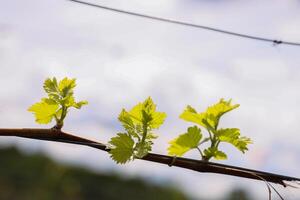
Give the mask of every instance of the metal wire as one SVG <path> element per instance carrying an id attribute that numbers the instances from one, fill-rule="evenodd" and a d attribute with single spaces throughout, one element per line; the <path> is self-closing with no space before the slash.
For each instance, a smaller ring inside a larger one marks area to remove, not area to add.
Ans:
<path id="1" fill-rule="evenodd" d="M 287 45 L 300 46 L 300 43 L 280 40 L 272 39 L 261 37 L 245 34 L 230 31 L 212 27 L 181 21 L 165 18 L 158 17 L 144 14 L 138 13 L 120 9 L 112 8 L 113 7 L 104 6 L 87 2 L 76 0 L 67 0 L 72 2 L 81 4 L 110 11 L 133 16 L 138 17 L 164 22 L 174 24 L 191 27 L 220 33 L 247 39 L 255 40 L 265 42 L 271 43 L 274 45 L 278 45 L 283 44 Z"/>

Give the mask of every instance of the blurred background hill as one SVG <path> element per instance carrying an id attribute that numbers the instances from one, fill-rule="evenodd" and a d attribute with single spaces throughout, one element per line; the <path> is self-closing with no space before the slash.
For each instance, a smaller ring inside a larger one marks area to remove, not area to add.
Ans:
<path id="1" fill-rule="evenodd" d="M 154 185 L 138 179 L 125 179 L 113 174 L 101 174 L 92 172 L 82 168 L 62 165 L 55 162 L 42 154 L 24 155 L 15 148 L 7 148 L 1 149 L 0 154 L 1 161 L 0 168 L 0 199 L 21 200 L 44 200 L 62 199 L 66 200 L 101 199 L 132 199 L 130 200 L 139 199 L 147 200 L 154 199 L 171 199 L 176 200 L 189 198 L 181 192 L 173 188 Z"/>
<path id="2" fill-rule="evenodd" d="M 103 199 L 111 200 L 118 199 L 128 199 L 133 200 L 137 199 L 150 200 L 154 199 L 157 200 L 181 200 L 192 199 L 186 194 L 174 187 L 158 185 L 146 182 L 137 178 L 131 179 L 125 179 L 115 174 L 106 174 L 96 173 L 80 167 L 60 164 L 55 162 L 46 156 L 40 153 L 28 154 L 21 153 L 17 148 L 13 147 L 0 149 L 0 200 L 45 200 L 62 199 L 66 200 Z M 248 200 L 250 199 L 243 190 L 236 189 L 223 198 L 226 200 Z"/>

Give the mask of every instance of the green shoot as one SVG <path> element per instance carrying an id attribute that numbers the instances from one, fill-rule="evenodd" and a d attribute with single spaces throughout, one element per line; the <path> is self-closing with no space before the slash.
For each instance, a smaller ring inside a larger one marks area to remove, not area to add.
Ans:
<path id="1" fill-rule="evenodd" d="M 212 158 L 219 159 L 227 159 L 227 155 L 223 152 L 219 150 L 219 146 L 221 142 L 226 142 L 231 144 L 243 153 L 249 148 L 246 146 L 252 142 L 250 138 L 240 136 L 240 129 L 234 128 L 218 129 L 219 122 L 221 117 L 226 113 L 238 107 L 238 104 L 234 105 L 231 104 L 231 100 L 227 101 L 222 99 L 217 103 L 212 106 L 207 108 L 206 112 L 199 113 L 193 108 L 191 106 L 187 106 L 183 113 L 180 116 L 180 118 L 186 121 L 195 123 L 201 126 L 206 129 L 208 133 L 208 137 L 203 138 L 200 127 L 194 126 L 188 128 L 187 133 L 180 135 L 176 138 L 169 142 L 168 154 L 170 155 L 181 156 L 191 149 L 197 149 L 202 157 L 202 160 L 207 161 Z M 210 146 L 202 151 L 199 146 L 204 143 L 209 142 L 210 140 Z"/>
<path id="2" fill-rule="evenodd" d="M 139 103 L 130 110 L 131 111 L 122 110 L 118 118 L 125 130 L 125 133 L 118 133 L 116 137 L 111 138 L 110 142 L 111 150 L 108 152 L 111 154 L 111 158 L 118 163 L 123 164 L 135 158 L 141 158 L 145 156 L 149 152 L 152 150 L 153 141 L 152 140 L 157 138 L 158 136 L 152 132 L 154 129 L 158 129 L 163 123 L 166 117 L 165 113 L 156 111 L 156 106 L 150 97 L 143 102 Z"/>
<path id="3" fill-rule="evenodd" d="M 76 102 L 74 97 L 74 93 L 73 91 L 76 86 L 76 79 L 68 79 L 67 77 L 63 79 L 58 83 L 55 77 L 51 79 L 49 78 L 45 80 L 43 87 L 48 96 L 47 98 L 42 98 L 40 102 L 34 104 L 27 109 L 35 115 L 36 122 L 40 124 L 48 124 L 54 119 L 56 120 L 56 124 L 54 128 L 59 129 L 63 128 L 64 120 L 68 112 L 69 108 L 73 107 L 79 109 L 84 105 L 89 103 L 86 101 L 82 101 Z"/>

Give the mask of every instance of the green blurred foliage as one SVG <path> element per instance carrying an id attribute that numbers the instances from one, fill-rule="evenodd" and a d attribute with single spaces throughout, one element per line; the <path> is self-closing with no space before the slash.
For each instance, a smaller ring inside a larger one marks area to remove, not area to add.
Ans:
<path id="1" fill-rule="evenodd" d="M 125 179 L 113 174 L 103 174 L 92 172 L 82 168 L 64 165 L 56 163 L 42 154 L 24 154 L 15 148 L 0 149 L 0 200 L 88 200 L 100 199 L 107 200 L 120 200 L 125 199 L 136 200 L 181 200 L 192 199 L 178 189 L 146 182 L 139 179 Z M 249 194 L 245 190 L 239 189 L 233 189 L 229 194 L 218 200 L 250 200 Z"/>
<path id="2" fill-rule="evenodd" d="M 123 179 L 116 175 L 111 175 L 94 173 L 82 168 L 61 165 L 54 162 L 48 158 L 41 154 L 27 155 L 21 154 L 16 148 L 10 148 L 6 149 L 0 149 L 0 200 L 55 200 L 59 199 L 68 200 L 81 200 L 85 199 L 89 200 L 98 199 L 114 200 L 127 199 L 133 200 L 138 199 L 146 200 L 159 199 L 164 200 L 168 199 L 175 200 L 188 199 L 186 195 L 174 188 L 158 186 L 136 179 Z"/>
<path id="3" fill-rule="evenodd" d="M 253 198 L 250 198 L 250 196 L 246 190 L 239 188 L 237 188 L 233 190 L 227 195 L 229 196 L 225 197 L 225 200 L 250 200 Z"/>

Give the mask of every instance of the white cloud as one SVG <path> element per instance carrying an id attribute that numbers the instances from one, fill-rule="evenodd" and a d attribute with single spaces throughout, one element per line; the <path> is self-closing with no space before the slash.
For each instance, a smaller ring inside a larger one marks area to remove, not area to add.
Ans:
<path id="1" fill-rule="evenodd" d="M 243 81 L 247 81 L 248 83 L 249 84 L 258 85 L 261 87 L 270 87 L 270 84 L 277 84 L 279 85 L 282 81 L 286 81 L 289 77 L 289 70 L 287 66 L 280 60 L 272 58 L 268 59 L 257 59 L 254 58 L 250 59 L 238 59 L 234 61 L 233 66 L 233 74 L 237 79 L 241 79 Z"/>
<path id="2" fill-rule="evenodd" d="M 300 100 L 299 67 L 299 48 L 280 45 L 275 47 L 270 44 L 235 38 L 215 33 L 145 20 L 60 1 L 28 1 L 24 3 L 9 0 L 0 7 L 0 87 L 0 113 L 0 127 L 37 127 L 30 113 L 26 112 L 27 107 L 43 95 L 42 82 L 47 76 L 68 76 L 77 78 L 78 86 L 76 92 L 78 99 L 87 99 L 91 104 L 79 111 L 71 111 L 65 129 L 101 141 L 107 141 L 115 132 L 120 131 L 117 116 L 122 107 L 129 108 L 151 94 L 158 105 L 159 109 L 168 113 L 166 123 L 158 133 L 163 136 L 155 142 L 154 148 L 156 152 L 165 153 L 168 141 L 185 130 L 188 125 L 177 117 L 186 104 L 191 104 L 200 111 L 220 98 L 233 98 L 234 102 L 240 103 L 241 107 L 224 118 L 222 126 L 241 127 L 242 133 L 254 139 L 249 152 L 244 156 L 227 145 L 221 147 L 231 152 L 230 159 L 224 163 L 246 166 L 271 171 L 282 170 L 282 172 L 297 174 L 296 164 L 300 161 L 297 157 L 299 150 L 299 128 L 297 120 L 300 116 L 298 105 Z M 106 5 L 198 23 L 245 33 L 295 40 L 299 39 L 297 26 L 299 13 L 296 1 L 216 1 L 190 1 L 184 2 L 167 0 L 165 1 L 102 1 Z M 132 176 L 157 177 L 154 181 L 169 180 L 178 184 L 196 196 L 215 197 L 236 185 L 244 185 L 252 189 L 258 196 L 266 197 L 266 189 L 256 182 L 218 175 L 201 174 L 189 171 L 163 166 L 153 163 L 139 161 L 123 166 L 116 166 L 106 154 L 89 149 L 67 145 L 6 138 L 0 143 L 16 143 L 26 149 L 41 149 L 57 159 L 80 163 L 94 169 L 107 170 L 111 168 L 119 173 Z M 280 145 L 292 146 L 277 154 Z M 286 165 L 279 166 L 282 156 Z M 197 158 L 192 152 L 189 156 Z"/>

